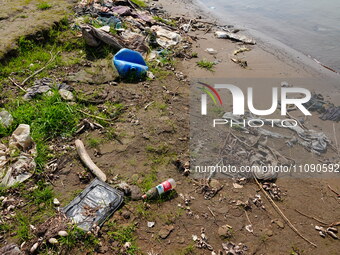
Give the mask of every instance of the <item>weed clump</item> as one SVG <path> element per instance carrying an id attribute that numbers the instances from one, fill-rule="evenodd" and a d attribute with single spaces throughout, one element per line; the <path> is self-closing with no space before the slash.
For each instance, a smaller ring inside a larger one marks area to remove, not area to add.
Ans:
<path id="1" fill-rule="evenodd" d="M 212 71 L 215 64 L 214 62 L 206 61 L 208 60 L 204 59 L 202 60 L 201 60 L 197 62 L 197 66 L 199 66 L 201 68 L 206 69 L 210 71 Z"/>

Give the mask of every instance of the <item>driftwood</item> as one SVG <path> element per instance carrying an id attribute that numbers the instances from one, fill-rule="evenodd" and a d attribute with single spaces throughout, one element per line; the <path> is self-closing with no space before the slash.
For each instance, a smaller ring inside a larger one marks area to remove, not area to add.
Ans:
<path id="1" fill-rule="evenodd" d="M 82 35 L 86 43 L 87 44 L 94 47 L 99 46 L 100 42 L 103 42 L 109 45 L 118 50 L 119 50 L 125 47 L 124 43 L 119 40 L 119 39 L 108 33 L 99 29 L 93 27 L 89 25 L 82 27 Z"/>
<path id="2" fill-rule="evenodd" d="M 78 140 L 75 141 L 75 143 L 77 150 L 79 156 L 86 167 L 100 180 L 104 182 L 106 182 L 107 178 L 105 174 L 97 167 L 88 154 L 86 150 L 82 141 L 78 139 Z"/>

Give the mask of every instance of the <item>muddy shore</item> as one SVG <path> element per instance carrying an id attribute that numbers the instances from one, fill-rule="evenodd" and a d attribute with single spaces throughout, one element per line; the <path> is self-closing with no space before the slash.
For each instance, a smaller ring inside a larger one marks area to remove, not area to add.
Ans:
<path id="1" fill-rule="evenodd" d="M 314 65 L 304 65 L 297 56 L 275 48 L 270 48 L 259 40 L 255 46 L 248 46 L 251 50 L 240 54 L 241 58 L 247 61 L 247 69 L 231 61 L 232 53 L 243 45 L 227 40 L 216 39 L 213 26 L 211 31 L 198 30 L 187 32 L 192 39 L 192 52 L 197 53 L 197 58 L 177 59 L 174 67 L 166 67 L 169 74 L 152 80 L 133 84 L 124 82 L 110 83 L 77 83 L 67 80 L 67 75 L 80 71 L 96 62 L 86 58 L 82 50 L 61 54 L 64 61 L 79 55 L 80 61 L 75 64 L 66 65 L 66 61 L 42 74 L 67 82 L 79 93 L 99 102 L 94 106 L 87 102 L 82 109 L 94 114 L 110 113 L 113 104 L 122 104 L 124 109 L 113 123 L 105 126 L 105 130 L 91 130 L 66 138 L 61 136 L 49 141 L 49 153 L 61 163 L 55 172 L 39 173 L 26 184 L 25 190 L 31 189 L 41 179 L 49 183 L 62 206 L 66 206 L 87 184 L 80 176 L 86 170 L 78 158 L 74 145 L 74 139 L 82 139 L 92 159 L 106 174 L 111 185 L 123 181 L 145 188 L 171 177 L 177 180 L 176 193 L 157 202 L 129 201 L 105 223 L 97 236 L 98 243 L 94 242 L 88 247 L 80 242 L 74 246 L 58 248 L 47 246 L 45 251 L 55 254 L 184 254 L 211 254 L 223 249 L 222 243 L 241 243 L 247 246 L 246 254 L 339 254 L 339 241 L 330 237 L 322 238 L 314 228 L 320 224 L 311 216 L 329 224 L 340 220 L 340 200 L 328 187 L 340 192 L 340 179 L 305 178 L 301 179 L 278 178 L 276 185 L 281 188 L 282 199 L 276 203 L 295 227 L 318 247 L 311 245 L 296 234 L 281 217 L 262 193 L 258 185 L 253 180 L 238 186 L 233 179 L 219 179 L 211 181 L 210 188 L 218 189 L 223 186 L 213 197 L 206 199 L 206 186 L 202 182 L 183 175 L 173 163 L 177 159 L 183 163 L 190 159 L 189 108 L 190 80 L 198 78 L 313 78 L 321 82 L 310 84 L 309 90 L 322 94 L 324 98 L 337 105 L 340 100 L 339 87 L 335 87 L 337 76 Z M 304 122 L 305 126 L 325 133 L 330 139 L 333 147 L 320 156 L 310 153 L 299 145 L 289 148 L 284 142 L 269 138 L 267 144 L 280 153 L 299 162 L 322 162 L 339 160 L 335 147 L 340 138 L 340 125 L 336 122 L 319 120 L 319 114 L 315 113 Z M 171 1 L 161 0 L 150 2 L 163 7 L 168 18 L 184 17 L 210 23 L 223 22 L 214 18 L 191 1 Z M 42 211 L 44 203 L 28 207 L 18 207 L 17 211 L 27 215 L 31 225 L 38 226 L 52 213 Z M 23 94 L 7 80 L 3 82 L 6 95 L 1 97 L 1 104 L 5 105 L 10 97 L 18 97 Z M 17 230 L 4 232 L 1 228 L 2 243 L 16 242 L 20 245 L 23 241 L 16 238 Z M 218 62 L 211 71 L 200 68 L 196 63 L 202 59 Z M 26 200 L 18 187 L 0 195 Z M 203 234 L 207 236 L 206 242 L 211 246 L 212 250 L 194 240 L 193 235 L 200 238 Z M 262 195 L 263 208 L 252 202 L 258 194 Z M 266 105 L 269 99 L 260 94 L 255 97 Z M 238 137 L 250 138 L 239 130 L 231 130 Z M 125 242 L 133 243 L 133 250 L 124 250 Z M 206 48 L 213 48 L 218 52 L 214 56 L 206 52 Z M 228 224 L 232 229 L 229 236 L 222 233 Z M 154 227 L 148 227 L 148 222 L 155 222 Z M 331 80 L 323 86 L 319 86 L 327 79 Z M 249 201 L 251 209 L 244 210 Z M 251 224 L 253 231 L 245 229 Z M 186 79 L 177 78 L 183 74 Z M 295 210 L 310 216 L 306 217 Z M 106 119 L 111 115 L 103 115 Z M 104 72 L 109 67 L 103 67 Z M 24 78 L 18 75 L 17 79 Z"/>

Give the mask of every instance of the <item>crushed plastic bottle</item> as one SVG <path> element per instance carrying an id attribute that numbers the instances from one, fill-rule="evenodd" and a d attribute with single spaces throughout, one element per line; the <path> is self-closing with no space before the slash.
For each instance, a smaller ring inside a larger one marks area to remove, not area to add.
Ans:
<path id="1" fill-rule="evenodd" d="M 146 192 L 147 193 L 142 196 L 143 199 L 152 199 L 157 197 L 164 193 L 174 189 L 176 187 L 176 183 L 174 179 L 171 178 L 166 181 L 163 182 L 155 187 L 152 188 Z"/>

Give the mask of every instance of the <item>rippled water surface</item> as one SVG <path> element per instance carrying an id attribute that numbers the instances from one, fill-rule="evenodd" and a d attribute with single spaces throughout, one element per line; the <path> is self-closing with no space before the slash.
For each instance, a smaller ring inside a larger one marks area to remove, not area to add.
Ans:
<path id="1" fill-rule="evenodd" d="M 271 37 L 305 54 L 317 59 L 326 65 L 340 72 L 340 0 L 240 0 L 200 0 L 203 4 L 210 8 L 230 23 L 243 25 L 249 28 L 254 29 Z"/>

